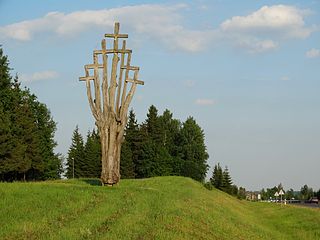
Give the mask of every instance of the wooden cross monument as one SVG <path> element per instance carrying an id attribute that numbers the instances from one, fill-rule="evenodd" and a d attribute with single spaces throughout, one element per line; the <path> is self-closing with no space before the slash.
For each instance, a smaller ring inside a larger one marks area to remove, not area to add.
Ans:
<path id="1" fill-rule="evenodd" d="M 102 184 L 111 186 L 119 182 L 120 178 L 120 163 L 121 145 L 123 141 L 124 131 L 127 121 L 127 114 L 129 106 L 135 92 L 137 84 L 144 85 L 143 81 L 138 80 L 139 67 L 131 66 L 131 60 L 132 50 L 126 48 L 126 40 L 123 40 L 119 49 L 119 38 L 128 38 L 128 34 L 119 34 L 119 23 L 115 23 L 113 34 L 105 34 L 105 37 L 113 39 L 113 46 L 113 47 L 107 50 L 107 43 L 106 38 L 102 40 L 101 44 L 102 50 L 93 50 L 93 64 L 88 64 L 84 66 L 85 72 L 85 76 L 78 79 L 86 82 L 88 100 L 93 115 L 96 121 L 96 125 L 100 134 L 102 157 L 101 161 L 102 165 L 101 180 Z M 113 57 L 109 65 L 107 59 Z M 92 93 L 91 86 L 92 80 L 94 89 Z"/>

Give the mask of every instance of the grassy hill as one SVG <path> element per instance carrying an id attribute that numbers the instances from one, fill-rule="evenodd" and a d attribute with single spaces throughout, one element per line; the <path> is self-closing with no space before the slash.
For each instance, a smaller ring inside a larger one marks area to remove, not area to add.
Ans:
<path id="1" fill-rule="evenodd" d="M 238 200 L 217 190 L 208 191 L 199 183 L 188 178 L 178 177 L 159 177 L 150 179 L 134 180 L 122 180 L 118 186 L 112 188 L 96 186 L 98 180 L 76 180 L 29 183 L 0 183 L 0 239 L 127 239 L 320 239 L 320 210 L 264 203 L 254 203 Z"/>

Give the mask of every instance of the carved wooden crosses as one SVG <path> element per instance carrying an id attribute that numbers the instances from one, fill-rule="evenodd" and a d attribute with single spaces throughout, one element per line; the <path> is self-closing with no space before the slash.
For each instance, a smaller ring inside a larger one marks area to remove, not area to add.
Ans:
<path id="1" fill-rule="evenodd" d="M 84 66 L 85 70 L 85 76 L 78 79 L 81 81 L 86 81 L 87 93 L 90 107 L 100 134 L 102 157 L 101 161 L 102 165 L 101 180 L 102 184 L 112 185 L 118 183 L 120 179 L 120 161 L 121 145 L 123 141 L 124 129 L 127 122 L 127 114 L 129 106 L 135 92 L 137 83 L 143 85 L 143 81 L 138 80 L 139 67 L 130 66 L 132 50 L 126 48 L 126 40 L 123 40 L 119 49 L 119 38 L 128 38 L 128 34 L 119 34 L 119 23 L 115 23 L 114 34 L 105 34 L 105 38 L 109 38 L 113 38 L 113 49 L 107 49 L 107 43 L 106 39 L 102 40 L 101 44 L 102 50 L 93 50 L 93 64 L 88 64 Z M 94 90 L 94 96 L 92 96 L 91 82 L 93 81 Z M 111 63 L 108 65 L 108 58 L 112 55 Z"/>

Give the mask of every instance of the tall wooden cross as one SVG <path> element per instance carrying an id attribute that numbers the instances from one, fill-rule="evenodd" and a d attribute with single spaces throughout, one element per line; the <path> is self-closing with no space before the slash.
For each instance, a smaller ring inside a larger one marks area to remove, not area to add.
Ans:
<path id="1" fill-rule="evenodd" d="M 101 43 L 101 50 L 93 50 L 93 64 L 88 64 L 84 66 L 85 72 L 85 76 L 78 79 L 81 81 L 86 81 L 87 95 L 90 107 L 100 134 L 102 156 L 101 160 L 102 166 L 101 179 L 102 185 L 112 185 L 118 183 L 120 179 L 120 163 L 121 145 L 123 141 L 124 130 L 127 122 L 127 115 L 128 109 L 136 89 L 137 84 L 144 85 L 144 82 L 138 79 L 139 67 L 131 66 L 131 60 L 132 50 L 126 48 L 126 40 L 122 40 L 122 45 L 119 49 L 119 38 L 128 38 L 128 34 L 119 34 L 119 23 L 115 23 L 113 34 L 105 34 L 105 38 L 113 38 L 113 48 L 107 50 L 107 42 L 104 38 Z M 91 84 L 92 80 L 94 88 L 94 99 L 92 93 Z M 112 61 L 108 61 L 109 55 L 112 55 Z"/>

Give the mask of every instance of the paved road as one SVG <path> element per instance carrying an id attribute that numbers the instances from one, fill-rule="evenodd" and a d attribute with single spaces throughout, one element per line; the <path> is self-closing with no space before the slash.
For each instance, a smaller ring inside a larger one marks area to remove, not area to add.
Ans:
<path id="1" fill-rule="evenodd" d="M 320 204 L 308 203 L 290 203 L 290 205 L 300 206 L 303 207 L 318 208 L 320 209 Z"/>

